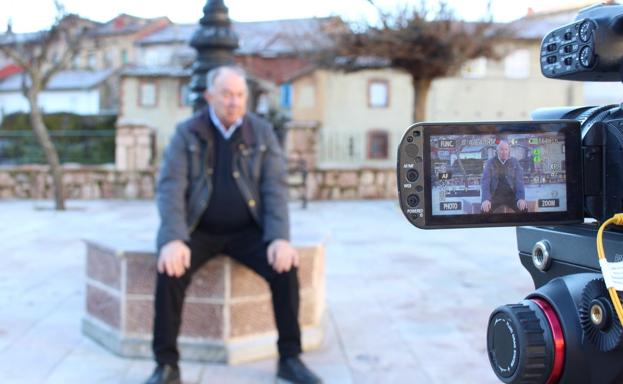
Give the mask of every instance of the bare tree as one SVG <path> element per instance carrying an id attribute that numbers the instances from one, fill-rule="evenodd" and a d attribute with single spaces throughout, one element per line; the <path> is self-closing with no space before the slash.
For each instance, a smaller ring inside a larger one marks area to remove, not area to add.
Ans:
<path id="1" fill-rule="evenodd" d="M 338 24 L 332 29 L 326 31 L 332 38 L 334 45 L 332 49 L 322 55 L 320 62 L 331 67 L 347 71 L 354 71 L 372 68 L 389 67 L 400 69 L 411 75 L 414 92 L 414 121 L 425 121 L 427 99 L 433 79 L 454 75 L 470 60 L 480 57 L 497 58 L 495 42 L 503 30 L 490 21 L 468 22 L 458 20 L 451 9 L 442 1 L 436 11 L 432 12 L 424 1 L 417 7 L 404 7 L 393 13 L 387 12 L 376 6 L 372 0 L 367 0 L 377 8 L 380 21 L 379 25 L 350 25 Z"/>
<path id="2" fill-rule="evenodd" d="M 22 69 L 22 93 L 28 101 L 30 109 L 30 124 L 42 148 L 52 176 L 55 204 L 56 210 L 65 210 L 65 202 L 62 169 L 57 151 L 51 139 L 47 128 L 44 122 L 38 99 L 39 94 L 45 89 L 54 75 L 68 66 L 80 49 L 85 30 L 78 15 L 68 15 L 59 1 L 55 1 L 57 13 L 55 21 L 49 30 L 30 34 L 15 34 L 9 24 L 7 31 L 0 43 L 0 50 L 10 59 Z"/>

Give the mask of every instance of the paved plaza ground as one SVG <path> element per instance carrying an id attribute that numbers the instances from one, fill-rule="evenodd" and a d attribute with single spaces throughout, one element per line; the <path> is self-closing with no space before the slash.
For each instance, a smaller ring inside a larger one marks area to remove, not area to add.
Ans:
<path id="1" fill-rule="evenodd" d="M 328 383 L 478 383 L 497 383 L 486 356 L 485 337 L 488 316 L 495 307 L 520 300 L 533 289 L 531 278 L 518 262 L 514 228 L 422 231 L 407 224 L 395 201 L 349 201 L 345 202 L 312 202 L 304 211 L 297 202 L 291 205 L 294 238 L 326 234 L 327 326 L 323 348 L 304 354 L 304 360 Z M 81 321 L 85 306 L 85 247 L 81 239 L 94 238 L 112 229 L 124 231 L 136 241 L 150 242 L 158 221 L 154 206 L 150 201 L 70 201 L 66 212 L 54 212 L 49 201 L 0 201 L 0 383 L 142 383 L 153 368 L 153 362 L 146 360 L 120 358 L 81 334 Z M 235 366 L 187 362 L 181 364 L 184 383 L 274 383 L 275 360 L 269 359 Z"/>

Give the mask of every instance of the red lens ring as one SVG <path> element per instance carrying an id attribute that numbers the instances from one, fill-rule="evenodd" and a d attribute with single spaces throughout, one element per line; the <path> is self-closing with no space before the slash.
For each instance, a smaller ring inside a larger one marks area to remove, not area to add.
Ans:
<path id="1" fill-rule="evenodd" d="M 548 321 L 552 334 L 554 346 L 554 359 L 551 373 L 545 384 L 556 384 L 561 377 L 564 363 L 565 351 L 565 343 L 563 331 L 556 313 L 551 305 L 545 300 L 538 298 L 531 298 L 530 300 L 534 302 L 544 313 Z"/>

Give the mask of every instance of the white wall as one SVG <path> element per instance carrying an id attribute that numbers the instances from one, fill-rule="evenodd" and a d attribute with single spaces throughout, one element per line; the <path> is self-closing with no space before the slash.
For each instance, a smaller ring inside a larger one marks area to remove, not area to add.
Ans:
<path id="1" fill-rule="evenodd" d="M 623 102 L 623 84 L 620 82 L 583 82 L 584 92 L 584 105 L 590 105 L 599 106 L 609 104 L 619 104 Z"/>
<path id="2" fill-rule="evenodd" d="M 138 60 L 140 65 L 151 66 L 157 66 L 170 65 L 172 56 L 174 52 L 174 47 L 170 46 L 151 46 L 140 48 Z"/>
<path id="3" fill-rule="evenodd" d="M 86 91 L 59 91 L 49 92 L 51 91 L 42 92 L 39 96 L 39 104 L 41 108 L 45 113 L 68 112 L 84 115 L 97 114 L 100 112 L 100 102 L 99 91 L 96 89 Z M 4 115 L 15 112 L 25 112 L 29 110 L 29 106 L 27 100 L 22 96 L 20 92 L 7 92 L 5 93 L 0 93 L 0 114 Z"/>
<path id="4" fill-rule="evenodd" d="M 20 93 L 14 92 L 9 93 L 0 93 L 0 115 L 6 115 L 15 112 L 21 112 L 26 111 L 29 109 L 27 101 Z"/>

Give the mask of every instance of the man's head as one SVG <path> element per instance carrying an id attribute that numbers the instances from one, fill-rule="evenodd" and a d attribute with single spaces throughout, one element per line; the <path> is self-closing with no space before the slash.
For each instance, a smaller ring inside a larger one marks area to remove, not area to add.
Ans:
<path id="1" fill-rule="evenodd" d="M 223 66 L 210 70 L 207 75 L 207 88 L 205 94 L 206 99 L 212 107 L 220 121 L 228 128 L 246 113 L 246 109 L 248 93 L 246 78 L 244 71 L 238 67 L 230 66 Z"/>
<path id="2" fill-rule="evenodd" d="M 497 147 L 497 152 L 498 158 L 502 161 L 507 161 L 510 156 L 510 150 L 508 142 L 504 140 L 503 140 L 501 141 L 500 141 Z"/>

